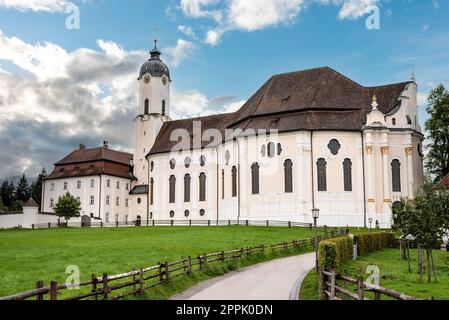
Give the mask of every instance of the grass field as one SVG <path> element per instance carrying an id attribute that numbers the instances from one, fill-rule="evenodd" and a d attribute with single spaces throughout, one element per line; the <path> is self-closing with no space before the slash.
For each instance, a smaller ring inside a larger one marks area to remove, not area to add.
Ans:
<path id="1" fill-rule="evenodd" d="M 63 229 L 24 231 L 20 230 L 0 231 L 0 297 L 34 288 L 36 281 L 43 280 L 46 284 L 53 279 L 62 284 L 68 276 L 65 272 L 67 266 L 75 265 L 80 268 L 81 280 L 88 280 L 92 274 L 116 274 L 129 271 L 135 268 L 151 266 L 160 261 L 174 261 L 184 256 L 195 256 L 199 254 L 262 244 L 268 245 L 283 241 L 289 241 L 313 236 L 313 231 L 308 229 L 231 226 L 232 227 L 175 227 L 109 228 Z M 255 257 L 253 263 L 266 258 Z M 224 272 L 224 270 L 215 270 L 210 274 Z M 239 265 L 229 265 L 231 270 Z M 250 259 L 243 264 L 252 263 Z M 191 279 L 186 281 L 196 281 Z"/>
<path id="2" fill-rule="evenodd" d="M 380 270 L 380 286 L 395 290 L 406 294 L 425 299 L 432 298 L 444 300 L 449 300 L 449 253 L 436 250 L 434 252 L 438 282 L 427 283 L 425 274 L 422 283 L 417 269 L 417 250 L 411 250 L 412 264 L 412 274 L 408 270 L 408 262 L 401 260 L 399 249 L 389 249 L 374 253 L 365 257 L 360 257 L 355 261 L 351 261 L 343 266 L 341 273 L 353 276 L 366 278 L 368 276 L 365 272 L 367 266 L 372 265 L 378 266 Z M 303 283 L 300 294 L 300 299 L 305 300 L 314 300 L 318 299 L 316 284 L 316 276 L 313 271 L 306 278 Z"/>

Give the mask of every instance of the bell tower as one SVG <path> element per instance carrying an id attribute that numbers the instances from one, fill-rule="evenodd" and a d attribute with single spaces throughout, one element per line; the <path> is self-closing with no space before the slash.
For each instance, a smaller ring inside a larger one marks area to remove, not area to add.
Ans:
<path id="1" fill-rule="evenodd" d="M 136 185 L 149 185 L 148 168 L 146 156 L 152 148 L 164 122 L 170 121 L 169 115 L 170 105 L 170 88 L 171 84 L 170 73 L 168 68 L 161 59 L 161 52 L 157 47 L 157 38 L 154 41 L 154 47 L 150 52 L 150 58 L 142 66 L 140 71 L 138 80 L 139 84 L 139 108 L 135 119 L 136 141 L 134 156 L 134 175 L 138 180 Z"/>

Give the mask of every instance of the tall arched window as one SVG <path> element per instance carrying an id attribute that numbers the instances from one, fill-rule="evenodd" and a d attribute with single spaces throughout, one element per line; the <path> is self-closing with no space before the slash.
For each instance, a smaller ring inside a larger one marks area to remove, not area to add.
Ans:
<path id="1" fill-rule="evenodd" d="M 190 202 L 190 197 L 191 191 L 190 193 L 191 185 L 191 178 L 190 174 L 186 174 L 184 178 L 184 202 Z"/>
<path id="2" fill-rule="evenodd" d="M 199 197 L 199 201 L 206 201 L 206 175 L 204 172 L 200 174 L 199 179 L 199 190 L 200 192 Z"/>
<path id="3" fill-rule="evenodd" d="M 259 194 L 259 171 L 260 167 L 258 163 L 253 163 L 252 168 L 251 166 L 252 174 L 252 194 Z"/>
<path id="4" fill-rule="evenodd" d="M 153 205 L 154 203 L 154 178 L 151 178 L 150 181 L 150 205 Z"/>
<path id="5" fill-rule="evenodd" d="M 149 100 L 147 99 L 145 100 L 144 109 L 144 114 L 149 114 Z"/>
<path id="6" fill-rule="evenodd" d="M 289 159 L 284 162 L 284 174 L 285 188 L 285 192 L 288 193 L 292 193 L 293 191 L 293 174 L 292 170 L 293 168 L 293 164 L 292 160 Z"/>
<path id="7" fill-rule="evenodd" d="M 166 103 L 164 99 L 162 102 L 162 115 L 165 116 L 166 114 Z"/>
<path id="8" fill-rule="evenodd" d="M 176 177 L 173 175 L 172 175 L 169 180 L 169 203 L 175 203 L 176 201 Z"/>
<path id="9" fill-rule="evenodd" d="M 343 167 L 344 185 L 344 191 L 347 192 L 351 192 L 352 190 L 352 161 L 349 159 L 345 159 L 343 163 Z"/>
<path id="10" fill-rule="evenodd" d="M 231 173 L 232 175 L 232 197 L 236 197 L 237 195 L 237 167 L 233 165 Z"/>
<path id="11" fill-rule="evenodd" d="M 400 168 L 401 170 L 401 165 L 400 161 L 396 159 L 397 160 L 393 160 L 391 164 L 392 168 L 392 182 L 393 192 L 401 192 L 401 175 Z"/>
<path id="12" fill-rule="evenodd" d="M 327 191 L 327 163 L 325 159 L 324 158 L 320 158 L 317 162 L 317 177 L 318 187 L 318 191 L 322 192 Z"/>

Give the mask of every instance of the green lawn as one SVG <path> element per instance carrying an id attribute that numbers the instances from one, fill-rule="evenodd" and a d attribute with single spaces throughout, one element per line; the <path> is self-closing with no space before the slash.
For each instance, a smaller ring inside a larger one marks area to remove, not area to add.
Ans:
<path id="1" fill-rule="evenodd" d="M 378 266 L 380 271 L 380 286 L 395 290 L 413 296 L 425 299 L 433 297 L 436 299 L 449 300 L 449 253 L 436 250 L 434 252 L 438 282 L 427 283 L 425 274 L 422 283 L 420 277 L 417 271 L 417 250 L 411 250 L 412 264 L 412 274 L 408 270 L 408 262 L 401 260 L 399 249 L 389 249 L 374 253 L 364 257 L 360 257 L 355 261 L 348 262 L 342 268 L 341 273 L 353 276 L 366 278 L 369 275 L 365 273 L 367 266 L 372 265 Z M 318 298 L 316 288 L 316 277 L 314 273 L 310 273 L 304 281 L 301 289 L 300 298 L 304 300 L 314 300 Z"/>
<path id="2" fill-rule="evenodd" d="M 290 228 L 277 228 L 233 226 L 229 227 L 175 227 L 109 228 L 63 229 L 24 231 L 20 230 L 0 231 L 0 297 L 22 291 L 33 289 L 37 280 L 43 280 L 47 286 L 51 279 L 63 284 L 68 275 L 64 273 L 68 265 L 77 265 L 81 272 L 81 280 L 88 280 L 92 274 L 102 275 L 103 273 L 116 274 L 128 271 L 136 268 L 151 266 L 163 261 L 174 261 L 184 256 L 195 256 L 199 254 L 263 244 L 268 245 L 283 241 L 289 241 L 313 236 L 313 231 L 308 229 Z M 230 265 L 231 269 L 238 266 Z"/>

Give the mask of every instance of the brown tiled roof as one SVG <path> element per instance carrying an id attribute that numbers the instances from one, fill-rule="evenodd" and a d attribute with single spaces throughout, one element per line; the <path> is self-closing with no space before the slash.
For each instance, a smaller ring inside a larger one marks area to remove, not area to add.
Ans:
<path id="1" fill-rule="evenodd" d="M 33 198 L 31 198 L 22 206 L 25 207 L 31 207 L 38 208 L 39 206 L 35 201 Z"/>
<path id="2" fill-rule="evenodd" d="M 128 153 L 117 151 L 104 147 L 98 147 L 100 148 L 86 149 L 79 149 L 74 151 L 62 160 L 56 163 L 55 166 L 69 164 L 83 163 L 84 162 L 100 161 L 102 160 L 115 162 L 124 164 L 129 165 L 131 160 L 133 159 L 133 155 Z"/>
<path id="3" fill-rule="evenodd" d="M 53 172 L 44 179 L 46 180 L 61 179 L 81 177 L 100 175 L 108 175 L 130 179 L 135 179 L 131 171 L 131 161 L 134 155 L 109 149 L 105 147 L 100 148 L 90 149 L 79 149 L 74 151 L 64 159 L 56 163 Z"/>
<path id="4" fill-rule="evenodd" d="M 319 68 L 273 76 L 235 113 L 210 116 L 206 117 L 167 122 L 162 128 L 150 153 L 153 154 L 169 152 L 176 143 L 169 140 L 174 129 L 185 129 L 192 135 L 192 123 L 196 120 L 202 123 L 203 132 L 208 129 L 217 129 L 223 133 L 226 128 L 255 129 L 274 129 L 280 132 L 304 130 L 349 130 L 356 131 L 361 130 L 366 121 L 366 116 L 371 110 L 372 97 L 376 95 L 379 106 L 379 110 L 386 114 L 394 109 L 399 103 L 400 96 L 410 82 L 406 82 L 376 87 L 364 87 L 332 69 L 328 67 Z M 207 142 L 203 142 L 202 147 L 210 144 Z"/>

